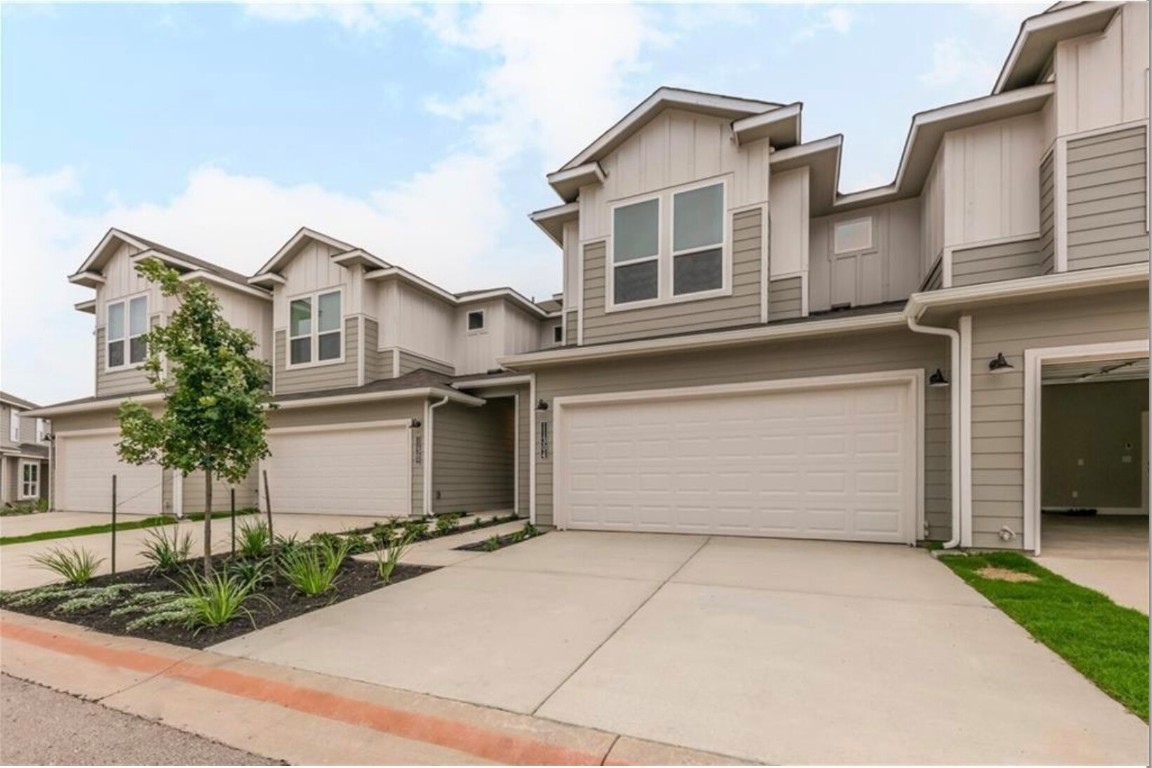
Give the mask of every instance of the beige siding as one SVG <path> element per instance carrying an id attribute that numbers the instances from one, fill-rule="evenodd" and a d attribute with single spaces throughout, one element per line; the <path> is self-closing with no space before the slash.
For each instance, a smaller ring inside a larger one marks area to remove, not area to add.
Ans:
<path id="1" fill-rule="evenodd" d="M 957 250 L 952 253 L 952 286 L 956 287 L 1037 276 L 1042 274 L 1040 239 L 1029 239 L 1018 241 Z"/>
<path id="2" fill-rule="evenodd" d="M 944 193 L 944 147 L 942 143 L 925 182 L 920 202 L 920 236 L 922 256 L 921 265 L 921 275 L 928 275 L 942 256 L 945 238 L 944 225 Z"/>
<path id="3" fill-rule="evenodd" d="M 1147 227 L 1147 155 L 1146 128 L 1139 127 L 1068 141 L 1068 270 L 1075 270 L 1148 261 L 1149 239 Z"/>
<path id="4" fill-rule="evenodd" d="M 411 477 L 412 503 L 410 513 L 413 517 L 423 515 L 424 511 L 423 503 L 424 498 L 423 479 L 424 465 L 427 460 L 427 447 L 425 439 L 425 432 L 422 422 L 421 427 L 410 430 L 410 443 L 412 459 L 412 473 Z"/>
<path id="5" fill-rule="evenodd" d="M 277 394 L 286 394 L 334 389 L 357 386 L 358 373 L 359 325 L 358 319 L 354 317 L 345 318 L 344 337 L 345 358 L 343 362 L 291 369 L 287 368 L 286 330 L 277 330 L 275 339 L 276 361 L 275 388 Z"/>
<path id="6" fill-rule="evenodd" d="M 769 284 L 768 307 L 768 321 L 797 318 L 802 317 L 802 279 L 798 276 L 794 277 L 772 280 Z"/>
<path id="7" fill-rule="evenodd" d="M 1030 302 L 986 310 L 973 314 L 972 373 L 972 468 L 973 546 L 1020 548 L 1023 544 L 1023 418 L 1024 350 L 1029 349 L 1148 338 L 1148 301 L 1144 290 L 1067 299 Z M 1009 373 L 990 374 L 987 363 L 1001 352 L 1015 368 Z M 1001 542 L 997 533 L 1005 524 L 1019 535 L 1009 544 Z"/>
<path id="8" fill-rule="evenodd" d="M 393 356 L 390 350 L 378 350 L 378 341 L 379 327 L 377 321 L 365 317 L 364 322 L 365 341 L 364 346 L 365 359 L 364 378 L 364 384 L 379 380 L 393 377 Z"/>
<path id="9" fill-rule="evenodd" d="M 605 274 L 606 244 L 602 241 L 586 245 L 584 251 L 584 342 L 589 344 L 652 337 L 670 334 L 746 325 L 760 322 L 762 255 L 763 239 L 761 210 L 753 209 L 732 215 L 732 296 L 667 304 L 660 306 L 605 313 L 606 278 Z"/>
<path id="10" fill-rule="evenodd" d="M 432 487 L 434 512 L 471 512 L 512 509 L 514 505 L 515 482 L 514 471 L 515 416 L 512 398 L 490 399 L 486 405 L 476 408 L 452 403 L 436 409 L 433 416 L 434 441 Z"/>
<path id="11" fill-rule="evenodd" d="M 138 367 L 131 367 L 110 372 L 106 370 L 105 327 L 101 326 L 96 328 L 96 396 L 139 393 L 152 391 L 153 387 L 148 381 L 145 372 Z M 153 316 L 151 326 L 156 326 L 159 321 L 158 316 Z"/>
<path id="12" fill-rule="evenodd" d="M 940 256 L 930 268 L 921 288 L 922 291 L 930 291 L 942 289 L 943 283 L 943 258 Z"/>
<path id="13" fill-rule="evenodd" d="M 805 167 L 786 172 L 773 174 L 770 182 L 769 235 L 771 260 L 770 271 L 772 277 L 785 277 L 794 275 L 807 269 L 809 264 L 809 199 L 809 169 Z"/>
<path id="14" fill-rule="evenodd" d="M 1050 152 L 1041 163 L 1039 173 L 1040 195 L 1040 229 L 1039 248 L 1040 274 L 1049 274 L 1054 270 L 1055 234 L 1054 173 L 1054 153 Z"/>
<path id="15" fill-rule="evenodd" d="M 616 360 L 609 365 L 598 363 L 541 368 L 537 373 L 537 396 L 548 402 L 559 396 L 623 392 L 657 388 L 711 385 L 909 369 L 933 370 L 947 366 L 948 347 L 942 339 L 901 331 L 857 334 L 819 340 L 808 340 L 708 352 L 685 352 L 670 356 L 647 356 Z M 933 538 L 947 537 L 950 511 L 947 494 L 949 471 L 949 445 L 948 388 L 926 389 L 925 450 L 926 516 Z M 546 458 L 537 458 L 537 518 L 541 524 L 553 523 L 553 470 L 551 454 Z M 553 411 L 537 412 L 537 421 L 551 423 Z"/>
<path id="16" fill-rule="evenodd" d="M 905 298 L 918 288 L 921 278 L 921 247 L 920 205 L 916 199 L 862 209 L 858 211 L 813 219 L 811 225 L 809 288 L 810 312 L 821 311 L 840 306 L 866 306 Z M 837 223 L 865 218 L 871 221 L 872 242 L 869 248 L 838 254 L 834 252 L 834 234 Z"/>
<path id="17" fill-rule="evenodd" d="M 578 314 L 575 312 L 567 312 L 565 315 L 565 334 L 564 343 L 571 346 L 578 344 Z"/>
<path id="18" fill-rule="evenodd" d="M 15 445 L 10 438 L 10 422 L 14 411 L 7 405 L 0 405 L 0 445 L 9 446 Z"/>
<path id="19" fill-rule="evenodd" d="M 399 350 L 399 375 L 403 375 L 419 369 L 425 369 L 453 376 L 455 372 L 452 366 L 445 362 L 422 356 L 407 350 Z"/>

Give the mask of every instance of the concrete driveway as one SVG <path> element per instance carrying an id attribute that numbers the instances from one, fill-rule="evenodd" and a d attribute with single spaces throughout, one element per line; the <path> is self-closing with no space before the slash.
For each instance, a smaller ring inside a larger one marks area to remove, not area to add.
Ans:
<path id="1" fill-rule="evenodd" d="M 768 763 L 1146 763 L 1148 729 L 924 552 L 896 546 L 663 535 L 557 532 L 220 644 L 215 651 L 436 695 Z"/>
<path id="2" fill-rule="evenodd" d="M 1144 516 L 1100 516 L 1082 517 L 1045 515 L 1041 527 L 1042 550 L 1037 562 L 1072 581 L 1103 593 L 1120 605 L 1133 608 L 1147 614 L 1149 610 L 1149 553 L 1148 518 Z"/>

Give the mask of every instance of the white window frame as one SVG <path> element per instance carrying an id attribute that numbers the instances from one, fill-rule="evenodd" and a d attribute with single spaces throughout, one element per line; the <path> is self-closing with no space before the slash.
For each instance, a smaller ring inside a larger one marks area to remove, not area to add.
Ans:
<path id="1" fill-rule="evenodd" d="M 478 310 L 468 310 L 465 314 L 465 330 L 469 335 L 473 335 L 487 333 L 488 330 L 486 312 L 483 308 Z M 481 325 L 477 328 L 470 328 L 470 320 L 473 315 L 479 315 Z"/>
<path id="2" fill-rule="evenodd" d="M 148 293 L 143 293 L 108 302 L 105 306 L 104 320 L 105 324 L 105 371 L 109 372 L 126 370 L 138 368 L 147 360 L 147 349 L 145 353 L 145 359 L 135 363 L 131 362 L 131 343 L 134 339 L 147 334 L 150 328 L 150 302 Z M 141 333 L 133 335 L 131 331 L 131 303 L 139 299 L 144 299 L 145 330 Z M 112 308 L 118 305 L 123 305 L 124 338 L 120 339 L 111 339 L 110 334 L 110 316 Z M 124 363 L 114 366 L 110 362 L 110 350 L 111 344 L 116 341 L 122 341 L 124 345 Z"/>
<path id="3" fill-rule="evenodd" d="M 840 219 L 832 223 L 832 251 L 833 255 L 837 256 L 862 253 L 875 249 L 875 224 L 873 216 L 868 215 L 849 218 Z M 853 224 L 862 221 L 866 221 L 868 225 L 868 245 L 861 247 L 841 250 L 837 244 L 837 229 L 843 225 Z"/>
<path id="4" fill-rule="evenodd" d="M 10 428 L 9 433 L 10 441 L 14 443 L 20 443 L 21 432 L 20 425 L 20 412 L 13 408 L 9 408 L 10 420 Z"/>
<path id="5" fill-rule="evenodd" d="M 285 366 L 287 370 L 304 369 L 345 363 L 346 350 L 345 303 L 343 285 L 299 294 L 287 298 L 287 325 L 285 329 L 286 346 L 285 351 Z M 338 331 L 326 331 L 325 334 L 340 333 L 340 357 L 326 360 L 319 360 L 319 298 L 336 292 L 340 297 L 340 319 Z M 310 361 L 303 363 L 293 363 L 291 349 L 293 340 L 305 338 L 305 336 L 292 336 L 291 307 L 294 301 L 309 299 L 311 312 L 309 337 L 310 339 Z"/>
<path id="6" fill-rule="evenodd" d="M 723 297 L 732 295 L 732 228 L 730 202 L 730 174 L 710 178 L 616 201 L 610 204 L 608 213 L 610 232 L 606 245 L 605 262 L 605 313 L 612 313 Z M 677 194 L 717 185 L 722 185 L 722 285 L 717 289 L 677 295 L 673 294 L 673 256 L 714 249 L 714 246 L 695 248 L 673 253 L 674 209 L 673 197 Z M 658 200 L 658 238 L 659 250 L 656 256 L 632 260 L 618 264 L 614 261 L 615 223 L 615 209 L 645 202 L 653 199 Z M 617 304 L 614 297 L 615 267 L 642 263 L 654 259 L 658 263 L 657 286 L 657 298 Z"/>
<path id="7" fill-rule="evenodd" d="M 28 499 L 35 499 L 39 498 L 40 488 L 40 462 L 35 460 L 21 460 L 19 464 L 19 475 L 17 479 L 19 486 L 19 497 L 21 500 Z M 35 479 L 32 485 L 32 489 L 30 493 L 26 490 L 28 483 L 25 479 L 25 467 L 32 467 L 35 471 Z"/>

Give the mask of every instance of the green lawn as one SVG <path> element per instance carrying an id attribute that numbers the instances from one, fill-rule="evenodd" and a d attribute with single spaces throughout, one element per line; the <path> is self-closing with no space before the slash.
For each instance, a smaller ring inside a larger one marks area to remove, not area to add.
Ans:
<path id="1" fill-rule="evenodd" d="M 63 530 L 50 531 L 16 536 L 0 537 L 0 545 L 16 544 L 106 533 L 110 533 L 112 529 L 111 523 Z M 157 516 L 141 519 L 134 519 L 124 522 L 118 522 L 116 528 L 117 532 L 163 525 L 176 524 L 176 518 L 169 516 Z M 204 519 L 204 513 L 195 513 L 184 516 L 183 520 L 200 521 Z M 213 520 L 230 517 L 231 512 L 220 512 L 212 514 Z M 253 509 L 237 510 L 237 517 L 257 512 Z"/>
<path id="2" fill-rule="evenodd" d="M 940 559 L 964 580 L 1105 692 L 1147 722 L 1149 714 L 1149 617 L 1137 611 L 1117 605 L 1104 595 L 1071 582 L 1017 553 L 993 553 L 967 556 L 945 556 Z M 1031 582 L 1012 582 L 982 577 L 979 573 L 986 566 L 1030 574 L 1038 580 Z"/>

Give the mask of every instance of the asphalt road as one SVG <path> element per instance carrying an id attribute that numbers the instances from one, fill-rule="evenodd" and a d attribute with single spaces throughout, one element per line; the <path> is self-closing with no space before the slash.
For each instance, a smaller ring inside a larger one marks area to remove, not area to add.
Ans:
<path id="1" fill-rule="evenodd" d="M 280 763 L 228 747 L 173 728 L 109 709 L 101 705 L 0 674 L 0 765 L 276 765 Z"/>

